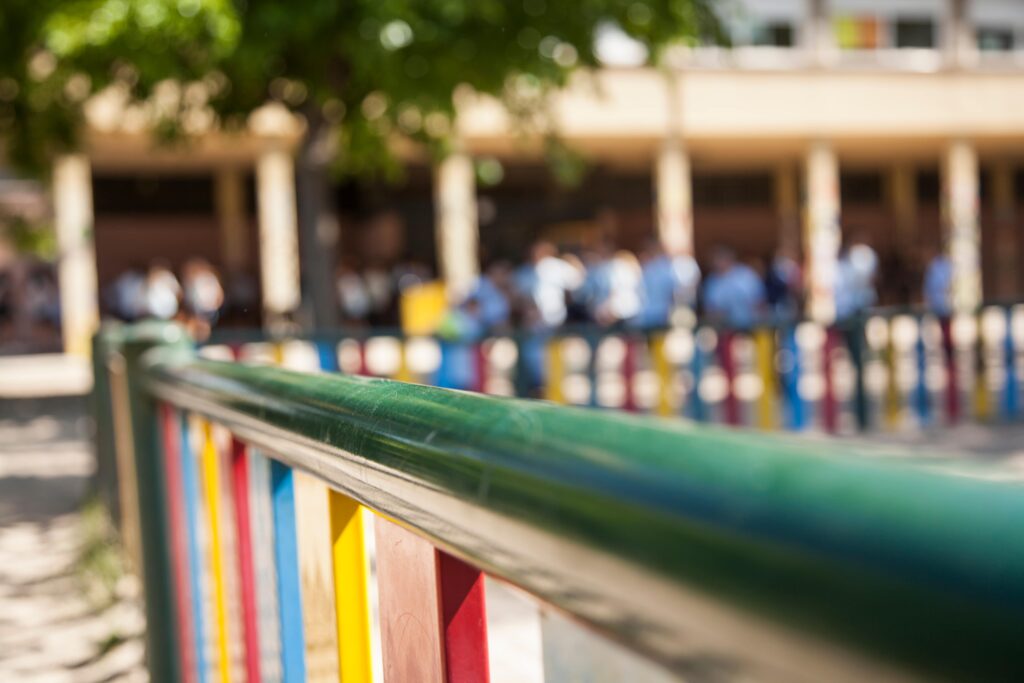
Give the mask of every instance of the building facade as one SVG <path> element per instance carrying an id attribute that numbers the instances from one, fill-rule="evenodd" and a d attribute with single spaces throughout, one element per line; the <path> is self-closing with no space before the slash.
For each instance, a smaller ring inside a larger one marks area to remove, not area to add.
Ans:
<path id="1" fill-rule="evenodd" d="M 722 0 L 721 11 L 732 46 L 702 46 L 674 51 L 662 70 L 639 66 L 646 55 L 613 29 L 601 38 L 607 68 L 579 76 L 553 103 L 558 135 L 588 163 L 578 186 L 560 187 L 544 164 L 542 143 L 519 137 L 499 103 L 480 98 L 466 102 L 459 116 L 460 151 L 433 169 L 410 152 L 406 179 L 397 186 L 350 184 L 338 187 L 337 204 L 342 217 L 338 258 L 430 260 L 456 293 L 474 277 L 482 258 L 517 258 L 537 236 L 570 243 L 600 234 L 630 248 L 655 235 L 669 250 L 693 252 L 700 261 L 717 242 L 735 246 L 746 259 L 767 259 L 780 244 L 801 250 L 810 282 L 809 314 L 825 320 L 830 317 L 832 272 L 843 236 L 856 232 L 875 246 L 883 262 L 883 301 L 904 304 L 916 298 L 919 252 L 929 246 L 948 250 L 955 265 L 957 306 L 970 309 L 984 298 L 1014 298 L 1024 287 L 1017 265 L 1024 256 L 1020 204 L 1024 195 L 1024 3 L 1007 0 Z M 211 132 L 186 149 L 158 149 L 123 117 L 90 116 L 89 145 L 81 156 L 58 160 L 54 176 L 55 221 L 64 256 L 61 267 L 65 337 L 73 351 L 100 314 L 97 293 L 130 264 L 160 257 L 173 262 L 199 250 L 225 271 L 258 279 L 264 314 L 287 312 L 300 303 L 302 286 L 291 157 L 302 126 L 272 111 L 241 140 Z M 383 220 L 395 235 L 387 249 L 363 237 Z"/>

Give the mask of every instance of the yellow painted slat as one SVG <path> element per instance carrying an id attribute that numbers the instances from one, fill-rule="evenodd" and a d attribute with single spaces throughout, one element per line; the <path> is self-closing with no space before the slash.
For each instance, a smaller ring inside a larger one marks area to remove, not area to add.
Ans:
<path id="1" fill-rule="evenodd" d="M 395 380 L 405 382 L 414 382 L 415 379 L 408 365 L 408 345 L 409 341 L 408 338 L 399 340 L 399 364 L 394 377 Z"/>
<path id="2" fill-rule="evenodd" d="M 339 666 L 341 683 L 372 682 L 371 624 L 369 597 L 369 565 L 365 542 L 364 514 L 359 504 L 351 498 L 331 490 L 329 495 Z"/>
<path id="3" fill-rule="evenodd" d="M 888 337 L 884 354 L 886 367 L 887 381 L 885 400 L 885 406 L 886 424 L 889 429 L 894 430 L 899 426 L 901 417 L 900 398 L 900 392 L 896 370 L 896 350 L 893 338 L 893 320 L 889 321 Z"/>
<path id="4" fill-rule="evenodd" d="M 231 683 L 231 668 L 228 625 L 227 593 L 220 516 L 220 474 L 219 456 L 213 436 L 211 425 L 207 422 L 202 422 L 202 467 L 210 530 L 210 557 L 214 591 L 214 633 L 217 644 L 219 679 L 222 683 Z"/>
<path id="5" fill-rule="evenodd" d="M 650 348 L 653 365 L 659 381 L 658 386 L 658 393 L 657 414 L 664 416 L 669 416 L 673 414 L 672 397 L 672 366 L 665 354 L 665 348 L 666 334 L 657 334 L 651 339 Z"/>
<path id="6" fill-rule="evenodd" d="M 774 330 L 761 329 L 756 331 L 754 336 L 757 368 L 758 374 L 762 380 L 763 388 L 758 400 L 758 427 L 766 430 L 776 428 L 776 409 L 777 391 L 774 368 Z"/>
<path id="7" fill-rule="evenodd" d="M 564 361 L 562 354 L 562 339 L 556 338 L 550 341 L 547 346 L 547 377 L 545 395 L 546 399 L 555 403 L 565 403 L 565 397 L 562 388 L 565 374 Z"/>
<path id="8" fill-rule="evenodd" d="M 984 331 L 984 321 L 980 313 L 977 318 L 976 363 L 976 371 L 974 379 L 974 395 L 975 417 L 981 421 L 989 417 L 991 408 L 989 398 L 986 353 L 986 343 Z"/>

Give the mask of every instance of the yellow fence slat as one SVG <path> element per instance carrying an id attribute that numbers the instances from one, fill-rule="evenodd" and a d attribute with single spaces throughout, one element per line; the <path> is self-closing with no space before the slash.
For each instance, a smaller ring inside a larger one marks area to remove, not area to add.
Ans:
<path id="1" fill-rule="evenodd" d="M 757 368 L 758 374 L 761 378 L 763 386 L 758 401 L 758 426 L 762 429 L 772 429 L 776 427 L 776 403 L 777 391 L 774 368 L 774 330 L 761 329 L 756 331 L 754 336 Z"/>
<path id="2" fill-rule="evenodd" d="M 202 426 L 202 462 L 204 485 L 207 502 L 210 531 L 210 557 L 214 591 L 214 626 L 218 657 L 219 680 L 223 683 L 231 683 L 231 667 L 228 626 L 227 594 L 220 515 L 220 483 L 219 458 L 210 423 L 203 421 Z"/>
<path id="3" fill-rule="evenodd" d="M 360 505 L 352 499 L 338 492 L 330 491 L 329 496 L 338 648 L 339 670 L 342 683 L 354 681 L 370 683 L 372 679 L 371 626 L 369 595 L 369 562 L 366 550 L 364 514 Z"/>

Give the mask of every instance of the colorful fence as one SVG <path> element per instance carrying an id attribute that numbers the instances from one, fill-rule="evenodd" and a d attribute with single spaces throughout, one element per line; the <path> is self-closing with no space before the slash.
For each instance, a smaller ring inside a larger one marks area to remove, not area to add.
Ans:
<path id="1" fill-rule="evenodd" d="M 1024 541 L 1016 528 L 1024 510 L 1024 488 L 1012 472 L 908 458 L 889 459 L 845 445 L 822 454 L 822 442 L 742 432 L 407 384 L 201 358 L 173 326 L 124 329 L 108 360 L 124 517 L 138 540 L 137 563 L 145 580 L 150 670 L 155 681 L 373 680 L 372 643 L 379 643 L 384 683 L 428 682 L 473 683 L 489 680 L 485 574 L 518 586 L 546 606 L 625 646 L 646 664 L 631 670 L 608 666 L 610 645 L 548 657 L 571 641 L 545 633 L 549 680 L 886 680 L 921 674 L 953 679 L 1017 679 L 1024 671 L 1017 646 L 1024 613 Z M 296 343 L 236 350 L 310 368 L 333 356 Z M 769 354 L 754 337 L 752 357 L 764 364 Z"/>
<path id="2" fill-rule="evenodd" d="M 813 430 L 837 433 L 871 430 L 895 431 L 974 420 L 1012 420 L 1020 418 L 1024 396 L 1024 306 L 988 306 L 975 315 L 946 320 L 910 311 L 875 312 L 856 322 L 828 329 L 812 322 L 767 326 L 750 331 L 731 331 L 705 326 L 645 332 L 613 331 L 583 328 L 542 336 L 521 335 L 492 337 L 475 344 L 423 337 L 406 338 L 386 331 L 347 337 L 331 334 L 269 342 L 250 336 L 222 336 L 206 354 L 221 358 L 237 352 L 246 360 L 273 363 L 275 350 L 283 343 L 307 366 L 354 375 L 383 377 L 497 395 L 546 398 L 557 403 L 625 410 L 764 429 Z"/>

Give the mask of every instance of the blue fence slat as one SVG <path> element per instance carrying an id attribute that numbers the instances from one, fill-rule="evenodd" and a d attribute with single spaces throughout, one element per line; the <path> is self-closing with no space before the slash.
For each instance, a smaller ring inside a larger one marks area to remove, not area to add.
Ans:
<path id="1" fill-rule="evenodd" d="M 322 340 L 315 342 L 315 345 L 318 356 L 319 364 L 320 369 L 325 372 L 336 372 L 340 371 L 337 354 L 337 348 L 335 344 L 329 341 Z"/>
<path id="2" fill-rule="evenodd" d="M 914 404 L 921 425 L 929 425 L 931 420 L 930 403 L 926 381 L 927 369 L 927 357 L 924 337 L 923 320 L 919 320 L 917 338 L 915 346 L 917 365 L 917 383 L 914 394 Z"/>
<path id="3" fill-rule="evenodd" d="M 1004 340 L 1004 367 L 1006 376 L 1004 388 L 1003 414 L 1005 419 L 1011 420 L 1017 417 L 1019 408 L 1018 385 L 1016 374 L 1015 349 L 1012 321 L 1012 309 L 1008 307 L 1006 311 L 1006 332 Z"/>
<path id="4" fill-rule="evenodd" d="M 304 681 L 306 677 L 304 646 L 304 630 L 302 617 L 293 474 L 290 468 L 276 461 L 271 461 L 271 487 L 274 533 L 274 554 L 276 566 L 283 680 L 287 683 Z"/>
<path id="5" fill-rule="evenodd" d="M 708 418 L 706 405 L 700 395 L 700 385 L 706 362 L 699 341 L 699 331 L 696 327 L 693 332 L 693 352 L 691 364 L 693 379 L 692 389 L 688 405 L 691 418 L 699 422 L 705 422 Z"/>
<path id="6" fill-rule="evenodd" d="M 783 377 L 789 429 L 795 431 L 800 431 L 804 429 L 807 421 L 805 404 L 799 392 L 799 386 L 801 370 L 801 362 L 800 351 L 797 339 L 795 326 L 782 330 L 783 344 L 790 358 L 790 363 Z"/>
<path id="7" fill-rule="evenodd" d="M 200 555 L 198 536 L 199 520 L 199 491 L 198 470 L 195 457 L 190 446 L 188 419 L 184 413 L 180 415 L 181 441 L 180 455 L 185 503 L 188 556 L 195 643 L 195 658 L 199 683 L 207 683 L 206 647 L 202 585 L 202 565 Z"/>

